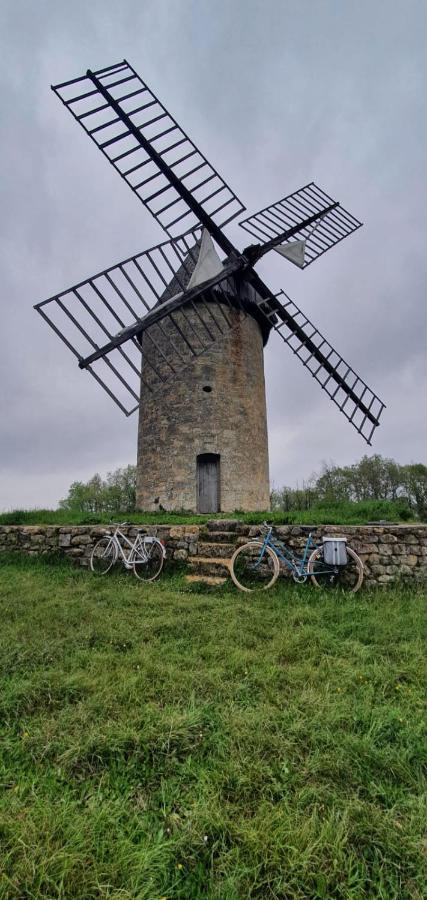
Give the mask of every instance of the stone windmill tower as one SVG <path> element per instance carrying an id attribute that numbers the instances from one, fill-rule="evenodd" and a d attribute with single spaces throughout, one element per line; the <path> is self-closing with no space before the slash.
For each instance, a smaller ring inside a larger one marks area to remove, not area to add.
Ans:
<path id="1" fill-rule="evenodd" d="M 138 443 L 137 506 L 141 509 L 186 509 L 200 512 L 233 511 L 237 509 L 264 510 L 269 508 L 268 446 L 263 358 L 263 346 L 269 332 L 257 319 L 236 308 L 228 307 L 225 333 L 170 382 L 168 387 L 160 396 L 147 391 L 141 391 Z M 222 265 L 207 231 L 187 256 L 187 271 L 181 266 L 180 278 L 187 289 L 220 273 Z M 161 365 L 160 353 L 143 336 L 142 359 L 143 372 L 148 361 Z M 176 314 L 181 330 L 188 329 L 188 309 L 185 320 L 178 309 Z M 175 292 L 177 285 L 165 291 L 163 302 Z M 193 309 L 192 314 L 194 333 L 200 325 Z"/>
<path id="2" fill-rule="evenodd" d="M 303 269 L 362 224 L 314 183 L 309 184 L 239 223 L 258 241 L 239 252 L 223 230 L 245 207 L 126 60 L 57 85 L 52 89 L 168 235 L 165 242 L 114 265 L 35 306 L 39 313 L 126 415 L 139 410 L 137 503 L 140 509 L 188 509 L 200 512 L 267 509 L 269 504 L 268 459 L 263 350 L 273 327 L 368 444 L 385 405 L 284 292 L 274 293 L 258 276 L 254 265 L 272 249 Z"/>

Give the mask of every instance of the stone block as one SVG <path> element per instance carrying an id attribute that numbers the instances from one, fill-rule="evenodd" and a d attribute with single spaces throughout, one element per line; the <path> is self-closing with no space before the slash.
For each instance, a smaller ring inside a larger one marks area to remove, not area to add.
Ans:
<path id="1" fill-rule="evenodd" d="M 59 542 L 58 540 L 59 547 L 64 548 L 69 547 L 71 543 L 71 535 L 70 531 L 65 532 L 65 530 L 61 529 L 59 537 Z"/>
<path id="2" fill-rule="evenodd" d="M 244 523 L 240 522 L 238 522 L 235 530 L 237 534 L 242 535 L 248 535 L 251 527 Z"/>
<path id="3" fill-rule="evenodd" d="M 358 544 L 360 551 L 366 554 L 376 554 L 378 551 L 378 545 L 370 542 L 361 542 L 361 540 Z M 355 549 L 356 547 L 355 543 L 352 542 L 351 546 Z"/>
<path id="4" fill-rule="evenodd" d="M 403 556 L 401 559 L 401 564 L 404 565 L 411 567 L 411 568 L 416 566 L 418 562 L 418 558 L 416 555 L 412 554 L 408 554 L 407 556 Z"/>
<path id="5" fill-rule="evenodd" d="M 77 534 L 71 536 L 71 545 L 83 546 L 88 544 L 92 544 L 92 541 L 90 535 L 84 534 Z"/>
<path id="6" fill-rule="evenodd" d="M 170 530 L 170 537 L 172 538 L 181 539 L 181 538 L 184 533 L 184 527 L 182 526 L 176 525 L 178 526 L 173 526 Z"/>
<path id="7" fill-rule="evenodd" d="M 173 556 L 174 559 L 183 561 L 187 559 L 188 554 L 187 550 L 182 549 L 178 549 L 174 551 Z"/>
<path id="8" fill-rule="evenodd" d="M 400 570 L 400 566 L 399 566 L 392 564 L 388 564 L 384 566 L 384 574 L 394 575 L 398 574 Z"/>

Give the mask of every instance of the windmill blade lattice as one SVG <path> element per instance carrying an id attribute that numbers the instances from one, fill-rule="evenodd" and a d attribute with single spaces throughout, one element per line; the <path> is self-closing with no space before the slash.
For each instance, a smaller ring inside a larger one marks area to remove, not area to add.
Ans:
<path id="1" fill-rule="evenodd" d="M 335 202 L 329 195 L 312 182 L 299 190 L 240 222 L 240 226 L 260 241 L 268 241 L 312 215 L 325 209 Z M 293 263 L 304 269 L 335 245 L 361 227 L 362 223 L 340 205 L 328 213 L 314 225 L 304 228 L 289 240 L 289 244 L 305 239 L 304 262 Z"/>
<path id="2" fill-rule="evenodd" d="M 291 299 L 282 290 L 275 298 L 276 302 L 272 304 L 270 300 L 263 300 L 260 306 L 275 330 L 308 370 L 366 442 L 370 444 L 374 430 L 379 424 L 379 420 L 385 405 L 319 331 Z"/>
<path id="3" fill-rule="evenodd" d="M 238 198 L 128 62 L 124 61 L 51 87 L 112 165 L 172 239 L 203 224 L 218 238 L 221 228 L 246 209 Z"/>
<path id="4" fill-rule="evenodd" d="M 126 60 L 52 87 L 55 93 L 171 239 L 114 265 L 36 305 L 36 309 L 79 361 L 80 368 L 86 368 L 127 416 L 136 410 L 145 391 L 156 392 L 241 322 L 236 310 L 257 320 L 265 343 L 273 327 L 368 444 L 385 405 L 284 292 L 275 295 L 254 270 L 256 262 L 273 248 L 303 269 L 363 224 L 313 182 L 240 222 L 241 226 L 260 242 L 239 252 L 221 229 L 246 208 Z M 225 254 L 225 261 L 217 256 L 211 237 Z"/>
<path id="5" fill-rule="evenodd" d="M 80 362 L 130 326 L 144 322 L 144 318 L 159 305 L 184 291 L 197 263 L 200 241 L 200 230 L 195 230 L 175 241 L 167 241 L 110 267 L 36 305 L 35 308 Z M 144 362 L 141 383 L 141 360 L 142 346 L 137 334 L 111 350 L 86 368 L 125 414 L 130 415 L 138 409 L 141 389 L 158 390 L 233 326 L 228 310 L 236 305 L 236 299 L 232 294 L 233 287 L 226 276 L 210 291 L 197 298 L 197 304 L 189 299 L 184 308 L 169 312 L 165 305 L 164 318 L 144 330 L 144 339 L 152 347 Z"/>

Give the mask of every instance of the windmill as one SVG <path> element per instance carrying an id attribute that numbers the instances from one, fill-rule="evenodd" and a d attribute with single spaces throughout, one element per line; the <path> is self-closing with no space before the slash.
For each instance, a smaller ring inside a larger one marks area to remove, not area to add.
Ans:
<path id="1" fill-rule="evenodd" d="M 90 373 L 127 416 L 139 409 L 137 502 L 140 509 L 192 509 L 200 512 L 265 509 L 269 506 L 268 455 L 263 358 L 263 349 L 273 328 L 369 445 L 385 405 L 285 293 L 274 293 L 255 271 L 256 262 L 273 249 L 302 270 L 362 225 L 359 221 L 313 182 L 239 222 L 256 241 L 240 252 L 225 234 L 224 227 L 246 208 L 126 60 L 51 87 L 59 98 L 166 233 L 168 240 L 110 267 L 34 306 L 78 360 L 78 365 Z"/>

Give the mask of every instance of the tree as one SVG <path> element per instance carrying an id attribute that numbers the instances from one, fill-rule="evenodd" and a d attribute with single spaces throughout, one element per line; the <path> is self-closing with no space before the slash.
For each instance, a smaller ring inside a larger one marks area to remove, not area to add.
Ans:
<path id="1" fill-rule="evenodd" d="M 403 493 L 403 468 L 392 459 L 384 458 L 376 454 L 370 457 L 365 456 L 357 463 L 347 467 L 340 467 L 324 464 L 322 472 L 317 481 L 316 488 L 321 499 L 330 502 L 353 501 L 357 502 L 369 500 L 397 500 Z"/>
<path id="2" fill-rule="evenodd" d="M 298 510 L 308 510 L 316 503 L 318 498 L 315 484 L 314 475 L 307 482 L 303 482 L 302 487 L 293 488 L 286 486 L 280 489 L 272 489 L 270 498 L 272 509 L 285 511 Z"/>
<path id="3" fill-rule="evenodd" d="M 406 497 L 411 508 L 415 510 L 420 519 L 427 520 L 427 466 L 419 463 L 417 464 L 412 464 L 402 467 L 403 479 L 403 485 Z"/>
<path id="4" fill-rule="evenodd" d="M 331 464 L 323 463 L 322 474 L 317 478 L 315 487 L 319 500 L 328 503 L 336 503 L 352 499 L 353 488 L 352 483 L 352 473 L 350 467 L 338 467 Z"/>
<path id="5" fill-rule="evenodd" d="M 136 475 L 136 466 L 129 465 L 108 473 L 104 481 L 99 474 L 96 474 L 86 483 L 76 481 L 71 484 L 67 497 L 59 502 L 61 508 L 87 513 L 126 513 L 134 511 L 135 507 Z"/>
<path id="6" fill-rule="evenodd" d="M 359 463 L 351 467 L 353 478 L 353 500 L 393 500 L 397 499 L 402 483 L 402 468 L 393 460 L 376 454 L 370 457 L 364 456 Z"/>

